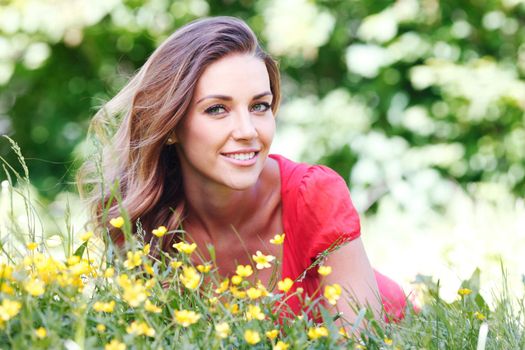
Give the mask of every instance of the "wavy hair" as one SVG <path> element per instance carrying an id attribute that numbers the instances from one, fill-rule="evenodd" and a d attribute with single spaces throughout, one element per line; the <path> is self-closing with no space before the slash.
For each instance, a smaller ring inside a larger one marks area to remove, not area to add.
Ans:
<path id="1" fill-rule="evenodd" d="M 261 47 L 253 31 L 241 20 L 231 17 L 216 17 L 196 20 L 178 29 L 157 48 L 136 74 L 116 96 L 102 106 L 92 119 L 89 132 L 101 146 L 102 155 L 98 161 L 92 160 L 86 162 L 79 171 L 77 178 L 81 195 L 87 199 L 93 212 L 94 224 L 100 227 L 109 227 L 111 239 L 119 245 L 125 241 L 121 232 L 110 227 L 102 218 L 103 207 L 109 207 L 108 218 L 118 216 L 121 208 L 127 211 L 134 228 L 139 220 L 148 241 L 152 238 L 150 231 L 161 224 L 172 230 L 178 228 L 185 216 L 185 204 L 179 160 L 174 147 L 166 144 L 168 137 L 185 116 L 190 106 L 198 80 L 206 68 L 214 62 L 230 54 L 239 53 L 251 54 L 263 61 L 268 71 L 271 91 L 274 97 L 271 108 L 275 115 L 280 101 L 280 79 L 277 64 Z M 121 201 L 111 200 L 110 184 L 118 183 Z M 168 250 L 174 234 L 170 240 L 164 240 L 161 249 Z"/>

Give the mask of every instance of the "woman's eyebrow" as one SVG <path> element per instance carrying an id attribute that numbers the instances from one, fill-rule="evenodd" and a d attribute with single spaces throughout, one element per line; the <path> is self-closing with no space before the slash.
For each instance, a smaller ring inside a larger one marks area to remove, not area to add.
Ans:
<path id="1" fill-rule="evenodd" d="M 195 103 L 198 104 L 204 100 L 209 99 L 216 99 L 230 101 L 234 99 L 230 96 L 224 95 L 220 95 L 214 94 L 212 95 L 208 95 L 200 99 Z M 265 91 L 265 92 L 255 95 L 252 99 L 254 100 L 259 99 L 263 97 L 268 95 L 272 96 L 273 94 L 269 91 Z"/>

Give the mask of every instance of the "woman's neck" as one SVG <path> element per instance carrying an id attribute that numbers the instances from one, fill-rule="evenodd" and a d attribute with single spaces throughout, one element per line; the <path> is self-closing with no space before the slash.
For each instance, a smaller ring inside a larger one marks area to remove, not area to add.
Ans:
<path id="1" fill-rule="evenodd" d="M 262 199 L 264 202 L 264 186 L 261 186 L 262 178 L 255 185 L 245 190 L 234 190 L 226 188 L 218 188 L 218 186 L 200 186 L 184 185 L 185 196 L 188 215 L 186 219 L 187 225 L 196 227 L 208 234 L 214 242 L 214 234 L 223 236 L 226 231 L 235 234 L 234 230 L 238 230 L 255 215 Z"/>

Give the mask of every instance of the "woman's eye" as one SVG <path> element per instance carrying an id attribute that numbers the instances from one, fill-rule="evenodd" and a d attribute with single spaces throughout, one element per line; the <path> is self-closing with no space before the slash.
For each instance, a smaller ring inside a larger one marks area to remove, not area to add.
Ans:
<path id="1" fill-rule="evenodd" d="M 224 106 L 222 105 L 215 105 L 210 107 L 205 110 L 205 113 L 213 115 L 217 115 L 225 112 L 226 110 Z"/>
<path id="2" fill-rule="evenodd" d="M 270 104 L 265 102 L 261 103 L 258 103 L 252 106 L 252 110 L 255 112 L 265 112 L 269 110 L 270 108 Z"/>

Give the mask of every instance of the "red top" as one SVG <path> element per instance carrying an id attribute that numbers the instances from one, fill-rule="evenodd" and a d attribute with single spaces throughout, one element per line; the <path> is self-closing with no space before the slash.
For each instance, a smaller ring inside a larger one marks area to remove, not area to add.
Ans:
<path id="1" fill-rule="evenodd" d="M 360 236 L 360 223 L 359 216 L 351 201 L 349 190 L 344 180 L 334 171 L 328 167 L 294 162 L 280 155 L 273 154 L 269 157 L 279 162 L 281 183 L 282 217 L 283 228 L 286 235 L 283 246 L 282 279 L 288 277 L 294 280 L 299 279 L 294 285 L 293 290 L 301 286 L 307 295 L 315 297 L 314 293 L 318 292 L 320 278 L 317 272 L 317 268 L 310 269 L 303 275 L 304 271 L 315 261 L 320 253 L 333 246 L 349 242 Z M 376 277 L 385 309 L 390 314 L 401 318 L 405 305 L 405 296 L 402 290 L 395 282 L 376 272 Z M 287 304 L 295 314 L 300 313 L 302 305 L 296 296 L 287 300 Z"/>

